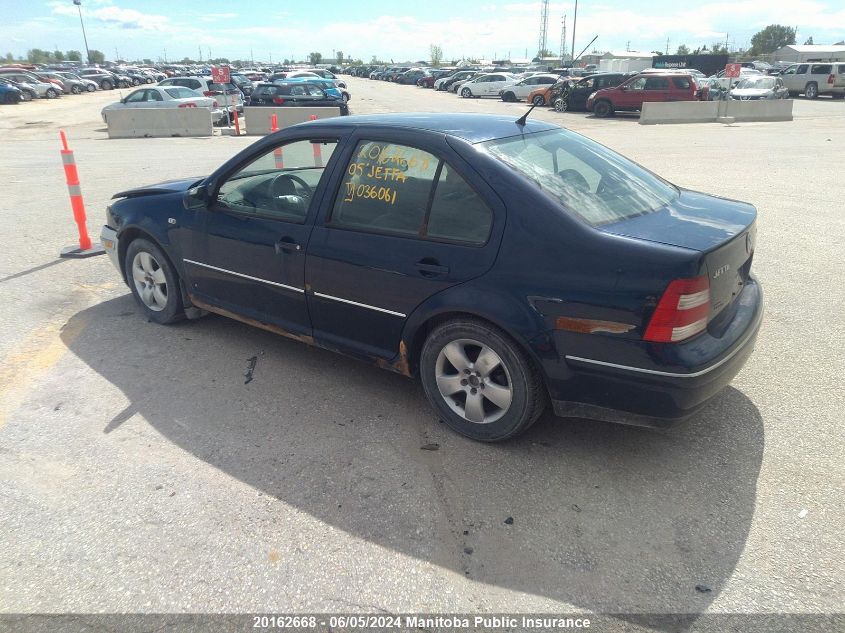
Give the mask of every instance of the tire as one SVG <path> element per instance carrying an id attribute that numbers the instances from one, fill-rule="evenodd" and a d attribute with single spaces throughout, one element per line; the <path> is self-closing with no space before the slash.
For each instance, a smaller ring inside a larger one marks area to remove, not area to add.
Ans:
<path id="1" fill-rule="evenodd" d="M 10 91 L 5 94 L 4 99 L 4 103 L 11 105 L 18 104 L 22 98 L 19 94 Z"/>
<path id="2" fill-rule="evenodd" d="M 502 100 L 506 102 L 515 102 L 516 100 L 515 94 L 512 92 L 507 92 L 502 95 Z"/>
<path id="3" fill-rule="evenodd" d="M 146 77 L 145 79 L 145 83 L 147 84 L 151 84 L 154 82 L 153 78 L 149 77 Z"/>
<path id="4" fill-rule="evenodd" d="M 47 99 L 55 99 L 59 96 L 56 90 L 52 88 L 50 88 L 46 90 L 45 95 Z"/>
<path id="5" fill-rule="evenodd" d="M 22 91 L 21 96 L 21 100 L 25 102 L 29 102 L 33 100 L 33 98 L 32 94 L 26 91 Z"/>
<path id="6" fill-rule="evenodd" d="M 469 98 L 473 96 L 471 90 L 468 88 L 463 88 L 461 91 L 461 96 L 464 98 Z"/>
<path id="7" fill-rule="evenodd" d="M 528 429 L 542 413 L 546 404 L 546 393 L 540 373 L 527 354 L 502 331 L 487 322 L 473 319 L 448 321 L 437 327 L 430 333 L 423 346 L 420 361 L 420 372 L 424 390 L 430 402 L 448 426 L 458 433 L 478 441 L 493 442 L 512 438 Z M 477 365 L 482 353 L 488 361 L 485 369 Z M 472 411 L 466 413 L 467 402 L 473 402 Z M 480 421 L 471 421 L 470 417 L 477 417 Z"/>
<path id="8" fill-rule="evenodd" d="M 71 93 L 77 95 L 81 93 L 82 92 L 82 88 L 78 85 L 73 85 L 71 88 Z"/>
<path id="9" fill-rule="evenodd" d="M 109 80 L 103 80 L 101 84 L 101 88 L 104 90 L 112 90 L 114 87 L 113 83 Z"/>
<path id="10" fill-rule="evenodd" d="M 139 81 L 136 77 L 135 79 L 132 79 L 131 84 L 132 82 L 132 86 L 138 86 L 140 83 L 140 79 Z"/>
<path id="11" fill-rule="evenodd" d="M 811 82 L 806 85 L 804 92 L 805 97 L 809 99 L 814 99 L 818 97 L 818 86 L 815 82 Z"/>
<path id="12" fill-rule="evenodd" d="M 92 84 L 88 84 L 86 87 L 87 91 L 90 92 L 94 92 L 97 90 L 96 86 Z"/>
<path id="13" fill-rule="evenodd" d="M 532 103 L 536 106 L 541 106 L 545 105 L 545 99 L 542 95 L 538 95 L 533 98 Z"/>
<path id="14" fill-rule="evenodd" d="M 184 319 L 184 313 L 178 276 L 165 255 L 158 246 L 146 239 L 139 238 L 132 241 L 127 248 L 124 263 L 124 270 L 135 300 L 149 319 L 160 324 L 168 324 Z"/>
<path id="15" fill-rule="evenodd" d="M 602 100 L 595 103 L 593 107 L 593 112 L 596 117 L 601 118 L 605 118 L 613 115 L 614 110 L 610 102 L 606 100 Z"/>
<path id="16" fill-rule="evenodd" d="M 567 112 L 569 108 L 568 99 L 562 98 L 557 98 L 554 103 L 554 107 L 555 111 L 560 112 Z"/>

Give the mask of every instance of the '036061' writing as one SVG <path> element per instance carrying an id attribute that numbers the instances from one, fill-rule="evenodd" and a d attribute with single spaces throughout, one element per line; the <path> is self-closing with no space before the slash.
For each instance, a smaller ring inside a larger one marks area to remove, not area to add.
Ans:
<path id="1" fill-rule="evenodd" d="M 366 184 L 360 184 L 356 186 L 354 183 L 346 183 L 346 195 L 343 202 L 351 202 L 358 198 L 379 200 L 392 205 L 395 204 L 397 193 L 395 189 L 389 187 L 377 186 Z"/>

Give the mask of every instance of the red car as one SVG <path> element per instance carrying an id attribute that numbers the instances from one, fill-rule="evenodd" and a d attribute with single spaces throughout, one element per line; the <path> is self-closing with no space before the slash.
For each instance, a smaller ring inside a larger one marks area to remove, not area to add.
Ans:
<path id="1" fill-rule="evenodd" d="M 692 101 L 700 99 L 700 93 L 693 74 L 669 73 L 663 74 L 649 73 L 635 76 L 615 87 L 605 88 L 591 94 L 588 98 L 586 107 L 598 117 L 612 116 L 616 111 L 637 111 L 641 109 L 644 102 Z"/>

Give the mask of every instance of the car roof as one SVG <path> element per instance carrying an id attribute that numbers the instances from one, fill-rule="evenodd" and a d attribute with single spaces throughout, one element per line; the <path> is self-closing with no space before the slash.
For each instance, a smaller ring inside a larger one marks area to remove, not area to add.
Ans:
<path id="1" fill-rule="evenodd" d="M 519 126 L 516 122 L 516 116 L 492 115 L 465 113 L 392 113 L 388 114 L 358 115 L 320 119 L 301 124 L 318 127 L 383 128 L 418 130 L 440 133 L 475 143 L 529 133 L 559 129 L 558 126 L 535 119 L 528 119 L 525 126 Z"/>

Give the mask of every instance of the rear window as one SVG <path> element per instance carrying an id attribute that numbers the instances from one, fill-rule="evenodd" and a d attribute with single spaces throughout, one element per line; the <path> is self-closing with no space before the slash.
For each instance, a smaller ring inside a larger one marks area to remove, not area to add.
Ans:
<path id="1" fill-rule="evenodd" d="M 279 87 L 273 86 L 266 86 L 262 85 L 255 88 L 253 95 L 258 97 L 267 96 L 273 96 L 277 94 L 279 90 Z"/>
<path id="2" fill-rule="evenodd" d="M 226 84 L 209 82 L 208 87 L 208 91 L 214 91 L 221 92 L 226 91 L 237 90 L 237 88 L 234 84 L 230 83 Z"/>
<path id="3" fill-rule="evenodd" d="M 602 225 L 653 212 L 667 205 L 679 195 L 676 188 L 645 169 L 599 144 L 577 134 L 564 130 L 552 130 L 545 132 L 490 141 L 482 145 L 490 154 L 507 164 L 561 203 L 567 210 L 594 226 Z"/>
<path id="4" fill-rule="evenodd" d="M 191 98 L 200 96 L 199 92 L 183 87 L 179 86 L 177 87 L 169 87 L 164 89 L 167 94 L 174 98 Z"/>

